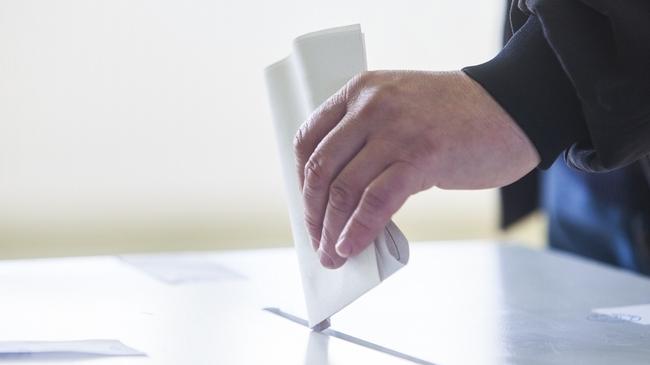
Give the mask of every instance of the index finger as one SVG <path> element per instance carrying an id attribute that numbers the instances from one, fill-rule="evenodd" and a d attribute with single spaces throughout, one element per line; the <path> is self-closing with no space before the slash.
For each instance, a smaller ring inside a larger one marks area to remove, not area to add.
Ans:
<path id="1" fill-rule="evenodd" d="M 402 206 L 409 196 L 423 189 L 422 179 L 419 171 L 412 166 L 401 162 L 396 162 L 391 165 L 374 180 L 370 184 L 366 189 L 357 207 L 345 226 L 336 245 L 335 249 L 340 256 L 346 258 L 356 255 L 372 243 L 387 224 L 393 214 Z"/>

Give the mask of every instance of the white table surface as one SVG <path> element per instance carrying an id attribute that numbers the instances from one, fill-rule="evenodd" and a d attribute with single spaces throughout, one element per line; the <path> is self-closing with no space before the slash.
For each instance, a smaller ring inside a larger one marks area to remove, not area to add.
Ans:
<path id="1" fill-rule="evenodd" d="M 305 318 L 295 254 L 289 249 L 266 250 L 165 255 L 165 259 L 186 264 L 196 262 L 218 273 L 210 281 L 170 284 L 157 279 L 119 258 L 103 257 L 0 261 L 0 341 L 43 340 L 115 339 L 146 353 L 147 357 L 105 357 L 64 355 L 0 356 L 1 364 L 41 364 L 60 363 L 93 364 L 406 364 L 411 362 L 310 330 L 261 308 L 276 307 L 300 317 Z M 563 254 L 533 251 L 519 247 L 489 243 L 454 242 L 412 245 L 411 262 L 401 271 L 331 319 L 333 329 L 437 365 L 484 364 L 650 364 L 650 327 L 632 323 L 600 320 L 589 315 L 592 308 L 650 303 L 650 279 Z M 222 269 L 235 274 L 220 274 Z"/>

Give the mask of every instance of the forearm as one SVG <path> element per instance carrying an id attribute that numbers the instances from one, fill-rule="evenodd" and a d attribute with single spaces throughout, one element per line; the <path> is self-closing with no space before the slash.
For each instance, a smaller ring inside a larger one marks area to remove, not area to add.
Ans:
<path id="1" fill-rule="evenodd" d="M 514 119 L 535 146 L 541 158 L 540 168 L 548 168 L 561 152 L 577 141 L 589 139 L 581 107 L 574 88 L 544 37 L 540 23 L 535 17 L 531 17 L 521 29 L 517 31 L 503 50 L 493 59 L 481 65 L 464 68 L 463 71 L 485 88 L 491 95 Z"/>

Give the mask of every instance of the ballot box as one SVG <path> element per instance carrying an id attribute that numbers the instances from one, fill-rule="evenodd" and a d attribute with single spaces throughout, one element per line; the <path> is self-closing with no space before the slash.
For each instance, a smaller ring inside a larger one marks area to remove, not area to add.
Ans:
<path id="1" fill-rule="evenodd" d="M 305 311 L 296 258 L 293 249 L 277 249 L 207 253 L 189 253 L 0 261 L 0 324 L 0 363 L 5 364 L 40 364 L 63 363 L 88 364 L 354 364 L 650 364 L 650 328 L 642 314 L 594 311 L 598 309 L 650 304 L 650 279 L 559 252 L 537 251 L 497 242 L 412 243 L 410 263 L 402 270 L 331 318 L 331 328 L 317 333 L 305 327 Z"/>

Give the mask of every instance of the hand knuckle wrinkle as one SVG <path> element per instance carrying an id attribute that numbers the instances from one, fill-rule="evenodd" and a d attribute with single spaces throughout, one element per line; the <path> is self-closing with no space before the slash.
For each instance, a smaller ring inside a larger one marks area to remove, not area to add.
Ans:
<path id="1" fill-rule="evenodd" d="M 366 209 L 372 212 L 380 212 L 386 208 L 388 202 L 386 196 L 380 192 L 375 189 L 367 189 L 364 195 L 364 205 Z"/>
<path id="2" fill-rule="evenodd" d="M 319 158 L 315 157 L 311 157 L 307 162 L 304 169 L 304 174 L 307 186 L 311 189 L 320 189 L 322 186 L 323 182 L 322 182 L 325 177 L 325 172 L 324 167 Z"/>
<path id="3" fill-rule="evenodd" d="M 343 212 L 347 212 L 351 210 L 352 206 L 352 195 L 350 190 L 345 183 L 339 181 L 335 181 L 331 186 L 329 192 L 329 203 L 331 207 L 338 211 Z"/>

